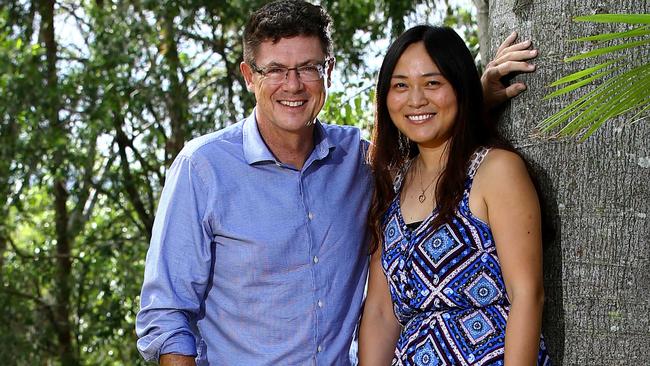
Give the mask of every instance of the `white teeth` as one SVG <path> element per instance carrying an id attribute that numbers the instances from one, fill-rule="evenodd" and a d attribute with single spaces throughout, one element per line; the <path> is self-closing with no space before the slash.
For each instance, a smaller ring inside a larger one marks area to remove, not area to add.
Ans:
<path id="1" fill-rule="evenodd" d="M 306 102 L 302 101 L 280 101 L 280 103 L 286 106 L 295 107 L 297 107 L 302 105 Z"/>
<path id="2" fill-rule="evenodd" d="M 414 121 L 422 121 L 426 119 L 430 118 L 434 116 L 434 114 L 421 114 L 417 115 L 411 115 L 407 116 L 408 119 Z"/>

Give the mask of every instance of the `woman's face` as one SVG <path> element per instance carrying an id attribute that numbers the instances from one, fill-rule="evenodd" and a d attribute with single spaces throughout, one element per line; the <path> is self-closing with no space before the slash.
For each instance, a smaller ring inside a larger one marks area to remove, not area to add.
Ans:
<path id="1" fill-rule="evenodd" d="M 437 66 L 431 59 L 426 50 L 423 42 L 418 42 L 410 45 L 403 53 L 399 59 L 393 72 L 390 86 L 386 101 L 389 114 L 396 127 L 411 140 L 424 147 L 434 147 L 442 145 L 449 139 L 458 111 L 456 95 L 450 83 L 442 75 Z"/>

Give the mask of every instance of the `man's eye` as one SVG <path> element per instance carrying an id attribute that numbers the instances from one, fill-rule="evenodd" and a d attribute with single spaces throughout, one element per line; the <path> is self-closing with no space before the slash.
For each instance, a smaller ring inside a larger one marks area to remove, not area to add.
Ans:
<path id="1" fill-rule="evenodd" d="M 285 75 L 287 71 L 286 70 L 285 68 L 270 68 L 266 70 L 266 74 L 271 75 Z"/>
<path id="2" fill-rule="evenodd" d="M 314 65 L 305 65 L 307 66 L 300 67 L 299 70 L 300 73 L 318 73 L 318 67 Z"/>

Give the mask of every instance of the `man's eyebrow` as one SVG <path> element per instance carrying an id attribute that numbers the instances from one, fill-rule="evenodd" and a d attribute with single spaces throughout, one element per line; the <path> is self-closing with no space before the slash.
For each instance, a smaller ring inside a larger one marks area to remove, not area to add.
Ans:
<path id="1" fill-rule="evenodd" d="M 429 73 L 425 73 L 418 76 L 420 77 L 424 77 L 439 76 L 443 75 L 439 72 L 431 72 Z M 391 78 L 404 79 L 408 78 L 408 76 L 400 74 L 395 74 L 391 76 Z"/>
<path id="2" fill-rule="evenodd" d="M 286 67 L 286 66 L 280 63 L 273 61 L 270 62 L 264 65 L 264 67 Z"/>

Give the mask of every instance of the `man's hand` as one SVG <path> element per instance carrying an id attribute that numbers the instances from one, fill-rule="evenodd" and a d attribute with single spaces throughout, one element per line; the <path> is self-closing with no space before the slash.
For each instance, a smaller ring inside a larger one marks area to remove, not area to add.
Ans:
<path id="1" fill-rule="evenodd" d="M 484 100 L 487 110 L 491 110 L 508 100 L 518 95 L 526 89 L 526 85 L 520 81 L 509 85 L 504 84 L 503 77 L 514 77 L 517 73 L 528 72 L 532 72 L 536 69 L 534 65 L 526 62 L 538 55 L 537 49 L 530 49 L 532 42 L 528 40 L 520 43 L 514 43 L 517 37 L 517 32 L 512 32 L 499 47 L 495 57 L 492 61 L 488 63 L 481 79 L 484 95 Z"/>

